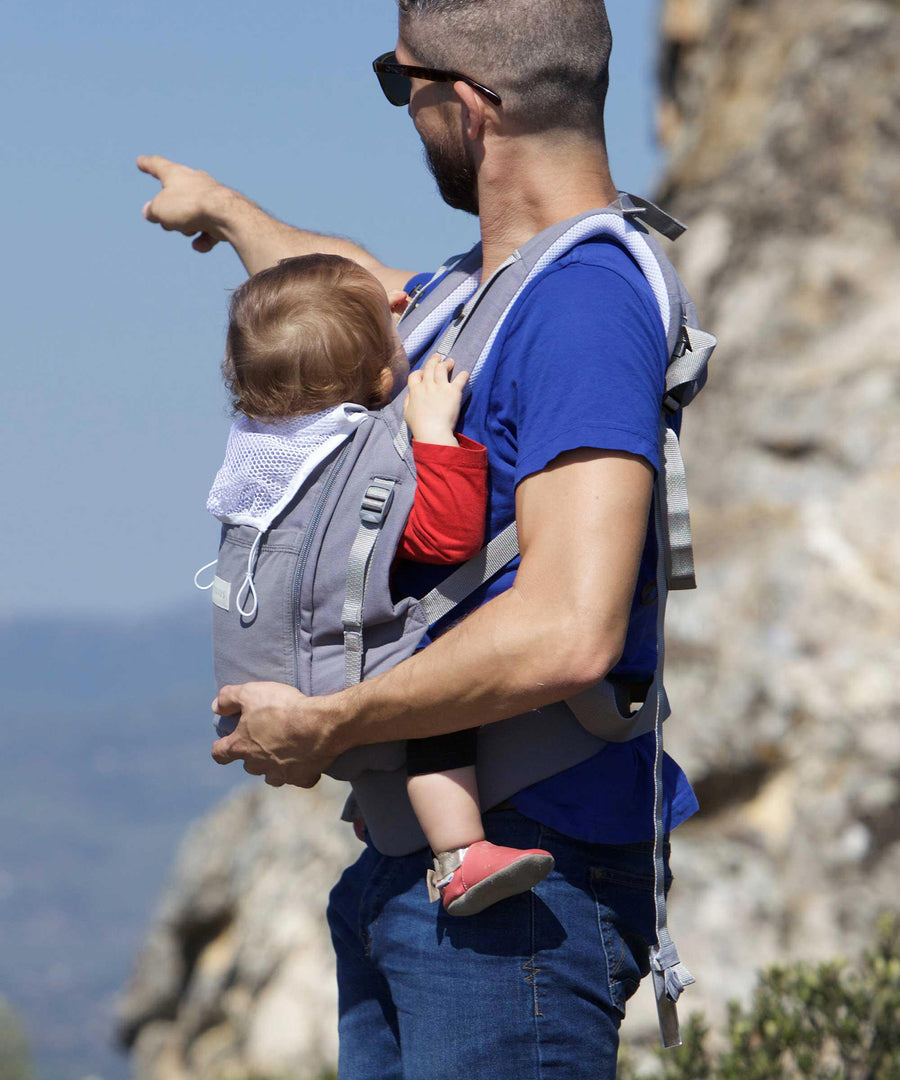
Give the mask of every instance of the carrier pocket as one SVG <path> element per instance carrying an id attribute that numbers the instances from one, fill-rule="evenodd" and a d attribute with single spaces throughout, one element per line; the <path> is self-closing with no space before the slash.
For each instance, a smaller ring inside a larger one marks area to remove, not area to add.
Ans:
<path id="1" fill-rule="evenodd" d="M 288 584 L 296 556 L 290 547 L 277 544 L 270 535 L 260 544 L 254 572 L 255 588 L 261 601 L 252 617 L 242 615 L 235 597 L 246 577 L 247 563 L 257 531 L 247 526 L 227 526 L 220 549 L 213 587 L 213 639 L 216 687 L 250 681 L 271 681 L 293 684 L 293 657 Z"/>

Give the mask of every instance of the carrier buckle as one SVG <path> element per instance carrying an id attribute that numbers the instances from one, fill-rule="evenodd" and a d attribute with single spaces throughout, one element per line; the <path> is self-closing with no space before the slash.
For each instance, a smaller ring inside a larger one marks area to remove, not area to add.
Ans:
<path id="1" fill-rule="evenodd" d="M 361 521 L 365 524 L 380 526 L 389 510 L 393 500 L 394 492 L 394 481 L 385 480 L 377 478 L 367 489 L 362 501 L 360 512 Z"/>

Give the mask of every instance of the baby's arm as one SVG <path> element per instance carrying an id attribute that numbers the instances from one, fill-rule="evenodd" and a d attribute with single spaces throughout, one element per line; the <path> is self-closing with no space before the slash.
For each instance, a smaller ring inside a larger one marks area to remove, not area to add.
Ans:
<path id="1" fill-rule="evenodd" d="M 487 498 L 487 454 L 485 448 L 453 430 L 458 418 L 466 377 L 464 372 L 451 380 L 452 360 L 443 361 L 436 354 L 427 361 L 422 370 L 411 373 L 405 414 L 413 436 L 412 446 L 417 470 L 417 483 L 414 503 L 397 553 L 398 557 L 431 564 L 450 565 L 463 562 L 477 554 L 483 545 Z"/>

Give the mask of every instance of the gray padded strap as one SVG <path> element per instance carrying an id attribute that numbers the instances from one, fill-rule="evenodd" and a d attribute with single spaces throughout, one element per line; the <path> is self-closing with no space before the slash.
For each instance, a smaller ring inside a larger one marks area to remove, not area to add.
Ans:
<path id="1" fill-rule="evenodd" d="M 365 608 L 365 597 L 371 561 L 383 523 L 392 503 L 395 480 L 376 478 L 368 487 L 360 508 L 360 525 L 348 558 L 346 595 L 342 611 L 342 617 L 345 663 L 345 686 L 357 685 L 362 680 L 364 643 L 363 638 L 363 620 Z"/>
<path id="2" fill-rule="evenodd" d="M 516 250 L 498 268 L 484 284 L 483 283 L 465 304 L 461 304 L 457 313 L 447 326 L 434 349 L 435 352 L 444 357 L 449 356 L 457 340 L 482 299 L 494 283 L 506 269 L 521 259 L 520 253 Z M 410 434 L 407 425 L 401 420 L 398 432 L 393 441 L 394 448 L 400 457 L 405 457 L 410 445 Z M 462 258 L 455 260 L 460 262 Z M 436 277 L 443 271 L 439 271 Z"/>
<path id="3" fill-rule="evenodd" d="M 521 259 L 521 254 L 517 249 L 497 268 L 487 281 L 482 284 L 475 293 L 460 309 L 458 313 L 449 324 L 435 347 L 435 351 L 443 357 L 450 355 L 454 345 L 484 296 L 504 271 Z"/>
<path id="4" fill-rule="evenodd" d="M 430 626 L 452 610 L 511 561 L 519 552 L 516 526 L 514 521 L 494 538 L 474 557 L 459 567 L 438 586 L 420 600 L 419 605 Z"/>

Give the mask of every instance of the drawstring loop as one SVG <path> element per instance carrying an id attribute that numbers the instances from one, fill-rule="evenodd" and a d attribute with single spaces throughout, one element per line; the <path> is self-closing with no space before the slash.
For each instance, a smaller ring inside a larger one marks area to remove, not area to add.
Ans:
<path id="1" fill-rule="evenodd" d="M 215 578 L 206 585 L 200 584 L 199 580 L 202 574 L 209 569 L 217 566 L 218 559 L 210 562 L 197 570 L 193 578 L 194 586 L 201 591 L 207 591 L 213 587 L 215 583 Z"/>
<path id="2" fill-rule="evenodd" d="M 235 598 L 235 605 L 242 618 L 249 621 L 255 617 L 258 609 L 258 597 L 253 578 L 255 565 L 264 531 L 260 530 L 252 545 L 248 559 L 247 568 L 244 580 Z M 246 609 L 242 606 L 242 598 L 252 598 L 252 605 Z"/>

